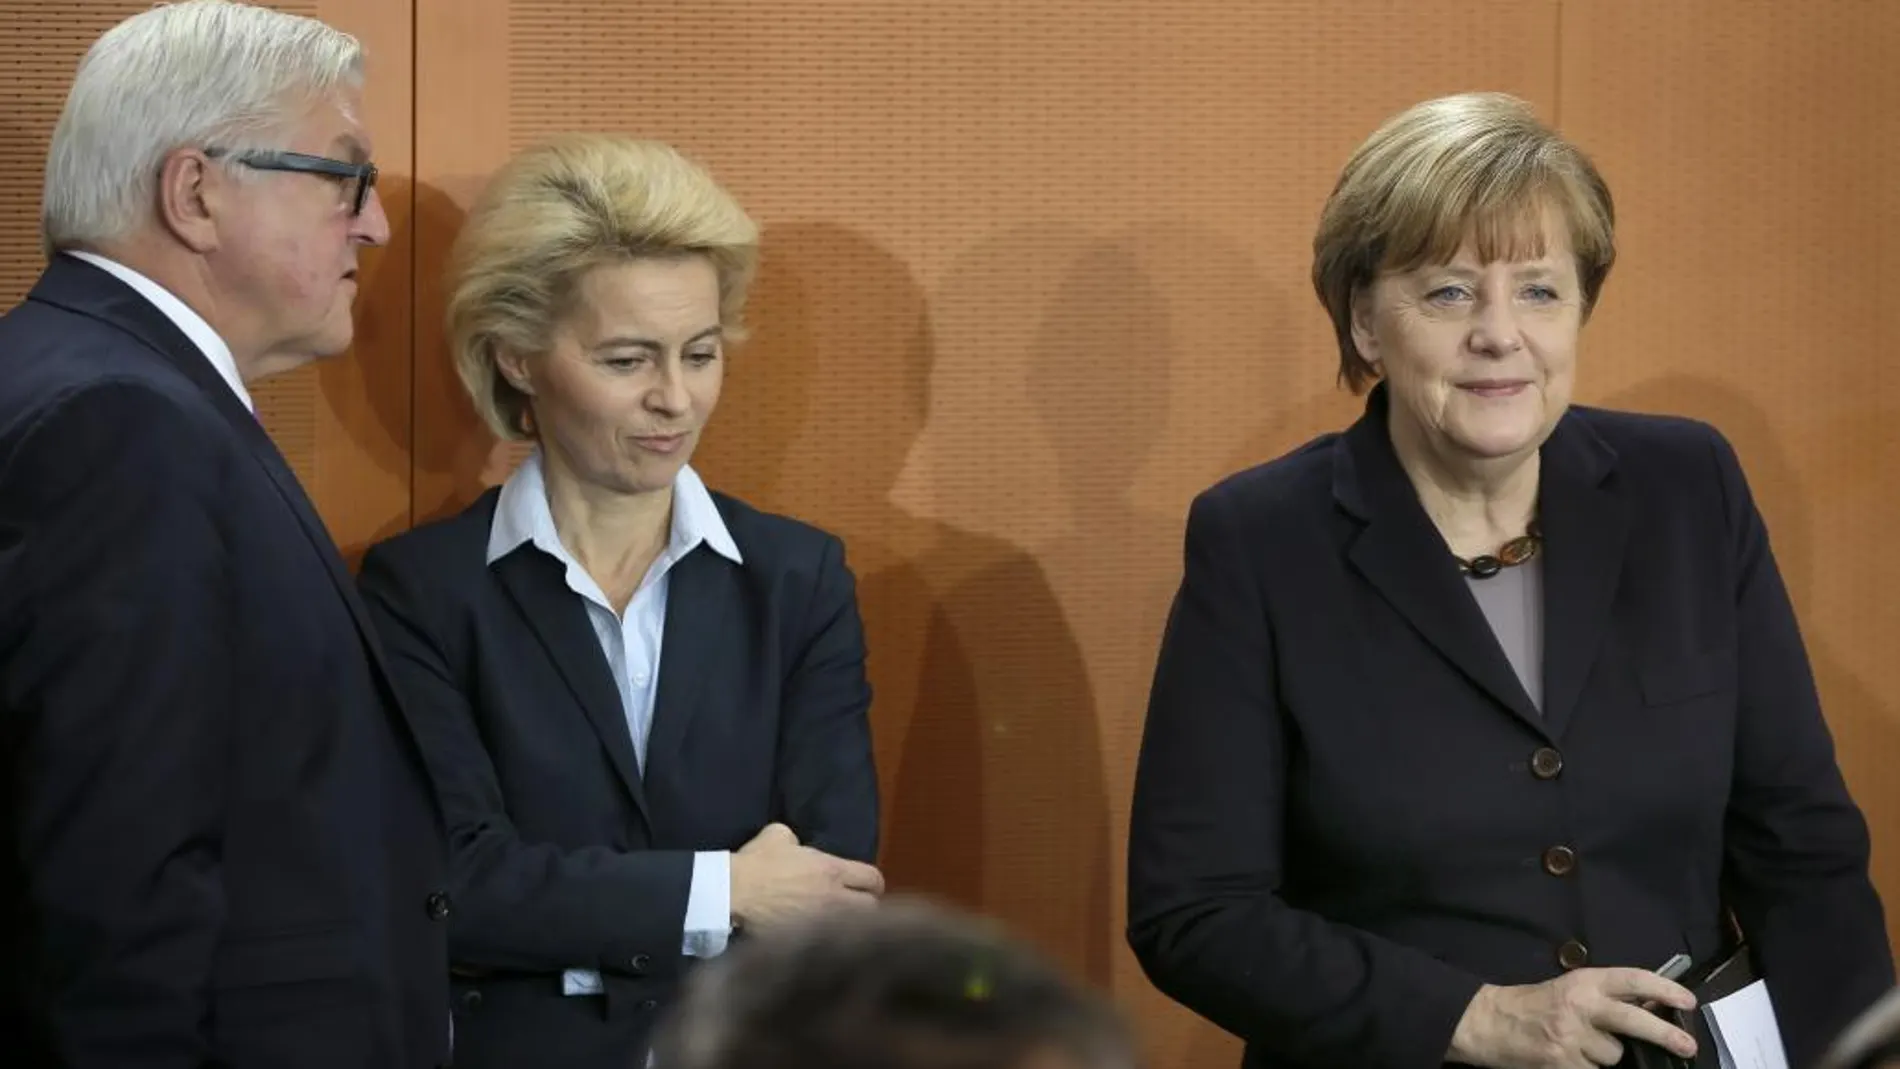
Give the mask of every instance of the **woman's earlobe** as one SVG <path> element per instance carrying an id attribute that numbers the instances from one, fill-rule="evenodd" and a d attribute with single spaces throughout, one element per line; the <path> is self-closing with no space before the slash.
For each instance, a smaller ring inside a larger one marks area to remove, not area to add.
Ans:
<path id="1" fill-rule="evenodd" d="M 1370 288 L 1362 288 L 1352 296 L 1349 307 L 1349 322 L 1351 338 L 1356 351 L 1364 363 L 1375 370 L 1379 367 L 1380 359 L 1378 340 L 1373 324 L 1373 312 Z"/>
<path id="2" fill-rule="evenodd" d="M 1379 349 L 1375 333 L 1360 319 L 1355 315 L 1351 328 L 1351 337 L 1355 350 L 1365 364 L 1376 369 L 1380 362 Z"/>

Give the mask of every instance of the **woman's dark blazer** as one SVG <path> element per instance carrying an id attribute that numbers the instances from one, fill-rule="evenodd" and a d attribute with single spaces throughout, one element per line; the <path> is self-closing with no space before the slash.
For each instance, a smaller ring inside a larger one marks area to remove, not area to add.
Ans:
<path id="1" fill-rule="evenodd" d="M 695 850 L 736 850 L 773 820 L 785 822 L 808 844 L 838 856 L 872 862 L 878 841 L 878 797 L 867 717 L 870 695 L 855 587 L 838 538 L 714 493 L 743 565 L 701 545 L 672 568 L 645 775 L 637 764 L 619 693 L 582 603 L 553 558 L 527 544 L 489 565 L 484 558 L 498 495 L 493 489 L 458 516 L 398 536 L 367 553 L 359 579 L 446 813 L 454 884 L 449 946 L 454 972 L 457 1068 L 560 1066 L 564 1069 L 636 1069 L 655 1020 L 674 996 L 687 966 L 681 941 Z M 597 970 L 605 997 L 563 996 L 561 975 L 565 969 Z"/>
<path id="2" fill-rule="evenodd" d="M 1542 982 L 1578 965 L 1656 968 L 1678 951 L 1704 962 L 1722 951 L 1730 908 L 1767 977 L 1793 1065 L 1806 1065 L 1838 1030 L 1894 983 L 1881 905 L 1870 882 L 1868 829 L 1843 784 L 1787 594 L 1735 453 L 1715 430 L 1688 420 L 1571 408 L 1542 450 L 1539 511 L 1545 541 L 1545 710 L 1533 707 L 1393 453 L 1381 386 L 1354 427 L 1216 485 L 1195 499 L 1188 518 L 1184 574 L 1161 645 L 1138 767 L 1129 850 L 1129 943 L 1160 990 L 1248 1042 L 1245 1066 L 1413 1069 L 1441 1064 L 1460 1014 L 1480 985 Z"/>

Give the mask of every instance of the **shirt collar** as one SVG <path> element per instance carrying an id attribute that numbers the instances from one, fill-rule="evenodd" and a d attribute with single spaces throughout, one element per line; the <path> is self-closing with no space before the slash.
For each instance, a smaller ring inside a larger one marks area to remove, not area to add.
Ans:
<path id="1" fill-rule="evenodd" d="M 560 541 L 548 501 L 541 454 L 537 448 L 516 469 L 502 486 L 492 524 L 485 557 L 489 565 L 529 542 L 572 569 L 578 567 Z M 689 465 L 677 474 L 673 488 L 673 506 L 667 560 L 675 562 L 702 544 L 736 564 L 743 564 L 742 557 L 706 485 Z"/>
<path id="2" fill-rule="evenodd" d="M 255 412 L 254 402 L 243 382 L 228 345 L 202 317 L 176 296 L 153 280 L 125 265 L 92 252 L 69 250 L 66 254 L 104 270 L 129 286 L 151 303 L 187 336 L 204 355 L 246 408 Z"/>

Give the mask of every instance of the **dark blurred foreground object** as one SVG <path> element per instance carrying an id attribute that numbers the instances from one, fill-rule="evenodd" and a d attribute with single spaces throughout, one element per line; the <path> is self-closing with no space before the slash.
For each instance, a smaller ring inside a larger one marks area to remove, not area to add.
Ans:
<path id="1" fill-rule="evenodd" d="M 832 913 L 792 929 L 736 943 L 730 952 L 695 971 L 654 1047 L 655 1064 L 670 1069 L 1133 1069 L 1140 1065 L 1131 1036 L 1115 1009 L 988 922 L 919 901 L 891 901 L 872 912 Z"/>
<path id="2" fill-rule="evenodd" d="M 1817 1069 L 1886 1069 L 1900 1066 L 1900 989 L 1895 989 L 1882 998 L 1845 1029 L 1819 1065 Z"/>

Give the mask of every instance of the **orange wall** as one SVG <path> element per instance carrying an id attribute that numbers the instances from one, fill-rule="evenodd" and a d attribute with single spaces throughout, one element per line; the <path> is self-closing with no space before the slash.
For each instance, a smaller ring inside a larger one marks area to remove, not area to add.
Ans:
<path id="1" fill-rule="evenodd" d="M 1800 610 L 1847 774 L 1875 829 L 1877 876 L 1900 915 L 1900 784 L 1884 770 L 1900 752 L 1900 565 L 1883 545 L 1900 508 L 1876 474 L 1900 455 L 1889 421 L 1900 406 L 1900 304 L 1886 295 L 1900 270 L 1900 5 L 1826 0 L 1800 5 L 1724 0 L 1442 0 L 1344 5 L 1317 0 L 1042 0 L 799 0 L 579 6 L 560 0 L 317 0 L 303 5 L 362 35 L 373 53 L 371 116 L 397 240 L 368 273 L 357 353 L 266 387 L 265 415 L 347 548 L 462 505 L 513 460 L 478 431 L 442 352 L 440 266 L 463 212 L 487 174 L 512 151 L 560 129 L 612 129 L 671 140 L 711 165 L 766 227 L 753 323 L 700 463 L 717 486 L 832 528 L 848 540 L 870 632 L 890 877 L 1004 917 L 1117 996 L 1143 1024 L 1161 1068 L 1232 1065 L 1237 1045 L 1148 989 L 1122 943 L 1122 837 L 1152 651 L 1178 570 L 1181 521 L 1190 495 L 1219 476 L 1349 421 L 1357 405 L 1333 389 L 1329 331 L 1306 281 L 1312 226 L 1339 164 L 1381 118 L 1423 97 L 1478 87 L 1518 92 L 1594 152 L 1618 196 L 1622 257 L 1586 339 L 1583 400 L 1710 417 L 1734 438 L 1754 481 Z M 30 63 L 23 104 L 0 118 L 0 298 L 10 302 L 33 276 L 39 157 L 72 59 L 95 32 L 143 2 L 39 3 L 0 1 L 0 61 Z"/>

